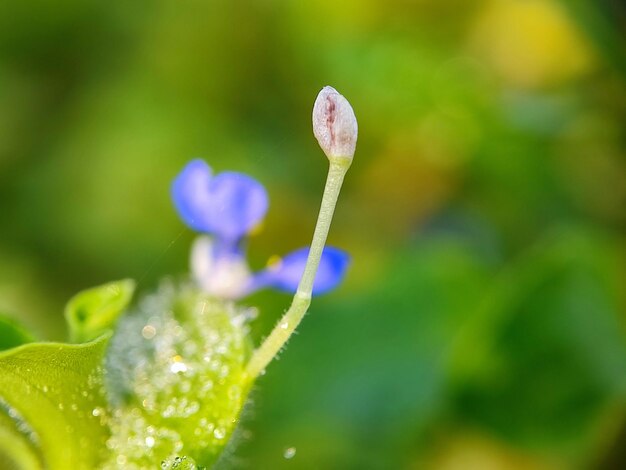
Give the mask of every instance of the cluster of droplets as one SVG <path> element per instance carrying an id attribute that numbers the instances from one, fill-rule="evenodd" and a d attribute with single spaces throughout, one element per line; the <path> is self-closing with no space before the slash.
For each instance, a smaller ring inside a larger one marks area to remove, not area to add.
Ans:
<path id="1" fill-rule="evenodd" d="M 4 414 L 10 419 L 12 425 L 18 433 L 27 438 L 27 440 L 35 446 L 40 446 L 40 438 L 36 431 L 31 427 L 18 410 L 11 406 L 0 397 L 0 420 Z"/>
<path id="2" fill-rule="evenodd" d="M 205 296 L 192 288 L 177 288 L 165 284 L 158 293 L 145 299 L 136 312 L 130 314 L 123 319 L 112 341 L 107 361 L 108 381 L 113 407 L 109 422 L 112 437 L 106 442 L 112 458 L 104 468 L 125 468 L 132 469 L 153 468 L 155 461 L 171 461 L 180 455 L 191 455 L 203 465 L 213 462 L 223 449 L 236 424 L 250 384 L 243 370 L 251 349 L 248 343 L 246 321 L 250 312 L 236 310 L 233 304 Z"/>
<path id="3" fill-rule="evenodd" d="M 161 462 L 161 468 L 164 470 L 203 470 L 207 467 L 199 467 L 194 460 L 186 456 L 181 457 L 177 457 L 171 458 L 166 459 Z"/>

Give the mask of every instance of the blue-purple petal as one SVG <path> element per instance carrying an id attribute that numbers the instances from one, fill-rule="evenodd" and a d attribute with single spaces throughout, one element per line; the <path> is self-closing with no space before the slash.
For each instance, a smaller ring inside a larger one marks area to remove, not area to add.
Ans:
<path id="1" fill-rule="evenodd" d="M 268 197 L 265 188 L 256 180 L 242 173 L 230 172 L 224 172 L 217 175 L 210 181 L 209 188 L 211 203 L 208 207 L 208 214 L 212 224 L 212 231 L 228 239 L 237 239 L 244 235 L 262 220 L 268 210 Z"/>
<path id="2" fill-rule="evenodd" d="M 211 168 L 202 159 L 196 159 L 187 164 L 175 179 L 172 185 L 172 197 L 174 205 L 183 221 L 191 228 L 199 232 L 209 233 L 213 231 L 211 216 L 208 210 L 211 204 L 211 196 L 209 192 L 209 186 L 212 176 Z"/>
<path id="3" fill-rule="evenodd" d="M 254 290 L 263 287 L 272 287 L 292 294 L 296 291 L 304 270 L 309 251 L 308 247 L 294 251 L 284 257 L 280 262 L 256 275 Z M 323 251 L 313 288 L 313 296 L 325 293 L 339 285 L 345 276 L 350 260 L 349 255 L 342 250 L 327 246 Z"/>
<path id="4" fill-rule="evenodd" d="M 244 174 L 233 172 L 226 172 L 213 176 L 210 168 L 203 160 L 197 159 L 189 163 L 175 179 L 172 188 L 172 197 L 176 208 L 183 221 L 191 228 L 200 232 L 211 233 L 220 237 L 234 245 L 238 240 L 262 220 L 268 210 L 268 197 L 264 188 L 259 182 Z"/>

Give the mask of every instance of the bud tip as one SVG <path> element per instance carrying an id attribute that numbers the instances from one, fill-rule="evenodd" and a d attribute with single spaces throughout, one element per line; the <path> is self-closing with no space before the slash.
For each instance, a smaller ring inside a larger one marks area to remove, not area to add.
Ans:
<path id="1" fill-rule="evenodd" d="M 336 157 L 342 157 L 352 159 L 354 155 L 358 133 L 358 126 L 354 112 L 349 102 L 332 87 L 326 85 L 319 93 L 314 105 L 312 118 L 314 134 L 324 152 L 329 158 Z"/>

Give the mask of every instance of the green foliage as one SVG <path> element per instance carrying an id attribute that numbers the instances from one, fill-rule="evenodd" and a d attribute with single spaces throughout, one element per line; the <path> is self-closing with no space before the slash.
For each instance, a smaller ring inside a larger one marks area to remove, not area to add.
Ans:
<path id="1" fill-rule="evenodd" d="M 2 440 L 6 452 L 24 468 L 46 468 L 54 470 L 95 468 L 105 455 L 109 428 L 100 420 L 99 411 L 107 408 L 102 380 L 103 371 L 102 362 L 108 338 L 103 337 L 95 341 L 82 345 L 72 345 L 52 343 L 31 343 L 0 353 L 0 395 L 2 399 L 1 432 L 8 440 Z"/>
<path id="2" fill-rule="evenodd" d="M 615 256 L 615 240 L 591 230 L 557 230 L 503 272 L 484 259 L 481 244 L 465 236 L 424 238 L 379 271 L 375 288 L 357 298 L 318 300 L 283 358 L 260 380 L 264 394 L 254 420 L 247 425 L 255 437 L 238 451 L 241 456 L 257 459 L 276 469 L 290 468 L 296 463 L 283 457 L 284 448 L 295 447 L 301 468 L 405 468 L 417 461 L 422 465 L 455 434 L 478 428 L 528 452 L 557 455 L 572 469 L 576 461 L 588 463 L 603 450 L 610 429 L 621 420 L 620 404 L 626 399 L 626 350 L 621 313 L 624 305 L 623 293 L 615 285 L 623 268 Z"/>
<path id="3" fill-rule="evenodd" d="M 138 308 L 122 320 L 109 347 L 106 362 L 107 375 L 106 394 L 103 376 L 108 335 L 86 344 L 31 343 L 0 353 L 0 451 L 7 456 L 5 460 L 27 468 L 67 469 L 120 468 L 151 469 L 163 461 L 164 468 L 193 469 L 214 463 L 225 447 L 237 422 L 251 384 L 243 370 L 250 353 L 245 310 L 238 311 L 233 306 L 205 296 L 191 287 L 176 287 L 167 284 L 157 293 L 144 299 Z M 75 338 L 84 338 L 103 330 L 115 320 L 130 298 L 133 285 L 129 280 L 83 291 L 71 300 L 66 311 Z"/>
<path id="4" fill-rule="evenodd" d="M 134 281 L 125 280 L 83 291 L 72 298 L 65 309 L 73 341 L 84 342 L 100 338 L 90 343 L 77 345 L 51 343 L 32 343 L 33 337 L 15 322 L 5 318 L 0 318 L 0 349 L 6 349 L 0 356 L 0 433 L 1 449 L 7 461 L 24 468 L 48 468 L 52 469 L 77 468 L 92 468 L 104 458 L 109 430 L 104 420 L 107 406 L 102 380 L 104 353 L 109 335 L 101 335 L 111 329 L 116 319 L 130 301 L 134 287 Z"/>
<path id="5" fill-rule="evenodd" d="M 31 342 L 35 339 L 31 334 L 14 320 L 4 316 L 0 315 L 0 351 L 18 346 L 22 344 Z"/>
<path id="6" fill-rule="evenodd" d="M 182 466 L 174 466 L 176 457 L 187 456 L 187 460 L 177 462 L 188 466 L 193 460 L 204 466 L 212 465 L 223 450 L 239 418 L 250 384 L 244 373 L 244 367 L 249 355 L 250 347 L 245 323 L 246 313 L 235 309 L 232 305 L 210 298 L 191 287 L 164 285 L 157 293 L 145 298 L 137 309 L 122 319 L 112 341 L 107 360 L 107 369 L 109 373 L 108 388 L 115 412 L 109 420 L 112 436 L 108 446 L 112 449 L 111 461 L 104 468 L 115 468 L 120 461 L 129 468 L 152 468 L 154 464 L 169 459 L 173 468 L 187 468 Z"/>
<path id="7" fill-rule="evenodd" d="M 0 468 L 15 469 L 38 469 L 42 468 L 41 456 L 38 449 L 30 437 L 28 428 L 19 420 L 16 411 L 12 412 L 13 416 L 9 416 L 7 406 L 3 406 L 0 415 Z"/>
<path id="8" fill-rule="evenodd" d="M 466 244 L 451 239 L 425 241 L 398 255 L 378 271 L 376 287 L 361 295 L 329 300 L 317 299 L 283 357 L 269 368 L 266 376 L 261 378 L 262 396 L 254 420 L 247 424 L 255 437 L 237 453 L 245 457 L 253 455 L 271 469 L 305 468 L 410 468 L 406 457 L 417 451 L 416 437 L 426 430 L 446 407 L 446 378 L 444 372 L 456 338 L 488 288 L 489 269 Z M 298 450 L 293 461 L 284 458 L 284 449 L 294 447 Z"/>
<path id="9" fill-rule="evenodd" d="M 128 279 L 112 282 L 82 291 L 75 295 L 67 304 L 65 310 L 65 317 L 69 327 L 71 342 L 80 343 L 93 340 L 114 327 L 116 321 L 131 301 L 135 287 L 135 281 Z"/>
<path id="10" fill-rule="evenodd" d="M 166 188 L 190 155 L 206 157 L 217 172 L 227 168 L 250 173 L 268 185 L 272 202 L 266 229 L 251 241 L 255 268 L 271 255 L 307 243 L 325 167 L 302 113 L 309 111 L 311 96 L 328 82 L 349 96 L 359 119 L 361 138 L 330 240 L 349 249 L 354 263 L 342 290 L 316 301 L 285 354 L 261 379 L 249 443 L 236 451 L 254 468 L 446 468 L 429 460 L 434 452 L 464 462 L 448 445 L 451 436 L 476 432 L 494 444 L 490 456 L 511 448 L 524 455 L 524 461 L 488 462 L 483 468 L 572 468 L 575 459 L 588 468 L 623 468 L 625 441 L 609 428 L 624 428 L 623 355 L 626 273 L 616 268 L 626 253 L 624 194 L 626 186 L 626 100 L 623 22 L 618 1 L 551 0 L 541 1 L 381 0 L 337 2 L 186 2 L 100 2 L 12 0 L 0 3 L 0 276 L 0 311 L 19 312 L 21 320 L 49 339 L 65 334 L 56 312 L 76 286 L 130 275 L 150 287 L 162 276 L 187 271 L 190 232 L 183 233 Z M 279 295 L 261 294 L 245 301 L 261 310 L 253 329 L 257 342 L 267 333 L 289 300 Z M 37 449 L 4 412 L 0 444 L 40 462 Z M 549 244 L 544 236 L 562 224 L 594 228 L 595 234 L 553 233 Z M 12 326 L 2 326 L 0 338 L 7 348 L 25 340 Z M 127 406 L 133 377 L 124 377 L 115 406 Z M 77 336 L 96 333 L 74 320 Z M 294 446 L 298 454 L 285 460 L 284 449 Z M 142 325 L 128 339 L 140 337 Z"/>
<path id="11" fill-rule="evenodd" d="M 518 444 L 539 449 L 558 449 L 574 461 L 581 462 L 585 455 L 593 455 L 596 430 L 604 415 L 626 398 L 626 343 L 620 317 L 623 299 L 613 284 L 619 264 L 613 259 L 610 240 L 592 233 L 561 231 L 551 237 L 513 266 L 494 284 L 490 293 L 470 320 L 455 348 L 453 375 L 456 406 L 461 416 L 468 421 L 490 427 Z"/>

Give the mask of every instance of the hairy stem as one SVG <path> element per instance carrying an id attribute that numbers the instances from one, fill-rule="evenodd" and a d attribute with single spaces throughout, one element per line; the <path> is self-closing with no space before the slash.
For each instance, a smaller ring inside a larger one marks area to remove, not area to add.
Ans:
<path id="1" fill-rule="evenodd" d="M 320 210 L 304 272 L 290 307 L 264 341 L 253 354 L 246 369 L 249 378 L 253 379 L 261 373 L 285 344 L 305 315 L 311 302 L 312 291 L 315 278 L 327 237 L 340 190 L 346 173 L 350 166 L 352 159 L 345 157 L 331 157 L 330 165 Z"/>

